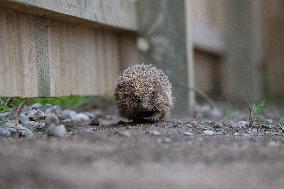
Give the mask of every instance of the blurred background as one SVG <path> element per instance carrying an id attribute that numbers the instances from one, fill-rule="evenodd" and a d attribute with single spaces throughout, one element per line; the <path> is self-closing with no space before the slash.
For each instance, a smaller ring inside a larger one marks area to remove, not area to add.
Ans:
<path id="1" fill-rule="evenodd" d="M 220 98 L 239 100 L 249 97 L 253 99 L 263 96 L 278 98 L 282 97 L 284 93 L 284 22 L 284 0 L 254 0 L 250 1 L 242 0 L 190 0 L 192 4 L 191 9 L 193 34 L 194 56 L 195 86 L 200 89 L 213 96 Z"/>

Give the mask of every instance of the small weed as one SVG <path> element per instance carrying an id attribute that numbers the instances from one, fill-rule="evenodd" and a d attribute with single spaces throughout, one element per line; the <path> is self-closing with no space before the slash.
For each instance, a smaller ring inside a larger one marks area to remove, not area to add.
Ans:
<path id="1" fill-rule="evenodd" d="M 0 98 L 0 113 L 7 112 L 15 112 L 18 105 L 20 105 L 23 100 L 20 98 Z"/>
<path id="2" fill-rule="evenodd" d="M 280 130 L 282 130 L 283 133 L 284 131 L 284 125 L 282 125 L 281 123 L 277 126 L 279 126 Z"/>
<path id="3" fill-rule="evenodd" d="M 248 106 L 249 110 L 249 126 L 252 127 L 254 123 L 258 122 L 258 117 L 264 110 L 267 104 L 267 100 L 268 99 L 264 98 L 261 100 L 256 104 L 252 104 L 247 100 L 246 102 Z"/>
<path id="4" fill-rule="evenodd" d="M 261 128 L 266 129 L 271 129 L 271 128 L 267 123 L 263 123 L 259 126 L 261 126 Z"/>
<path id="5" fill-rule="evenodd" d="M 200 112 L 199 111 L 196 115 L 196 120 L 197 122 L 201 120 L 199 119 L 202 119 L 204 117 L 204 113 Z"/>

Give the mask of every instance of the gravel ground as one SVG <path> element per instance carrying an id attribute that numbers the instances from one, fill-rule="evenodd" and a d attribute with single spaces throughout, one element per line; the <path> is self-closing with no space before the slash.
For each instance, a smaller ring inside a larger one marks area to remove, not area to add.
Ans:
<path id="1" fill-rule="evenodd" d="M 55 127 L 64 126 L 64 135 L 60 136 L 50 132 L 47 122 L 39 117 L 39 121 L 28 118 L 28 121 L 35 121 L 32 128 L 25 127 L 33 132 L 32 136 L 19 133 L 24 129 L 9 131 L 11 135 L 3 135 L 0 139 L 0 188 L 103 188 L 107 189 L 116 188 L 159 188 L 163 189 L 170 188 L 189 188 L 212 189 L 223 188 L 282 189 L 284 185 L 284 135 L 281 119 L 266 119 L 267 124 L 250 126 L 246 120 L 240 118 L 233 121 L 209 121 L 204 119 L 196 120 L 191 119 L 175 120 L 151 124 L 147 123 L 141 124 L 120 121 L 116 116 L 104 116 L 97 114 L 72 114 L 72 120 L 69 114 L 64 117 L 61 110 L 57 108 L 59 112 L 51 112 L 59 117 L 59 121 Z M 30 116 L 27 112 L 25 115 Z"/>

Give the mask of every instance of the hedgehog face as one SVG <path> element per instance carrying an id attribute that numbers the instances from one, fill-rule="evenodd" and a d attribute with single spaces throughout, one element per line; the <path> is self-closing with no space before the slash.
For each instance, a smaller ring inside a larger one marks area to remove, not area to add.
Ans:
<path id="1" fill-rule="evenodd" d="M 173 104 L 171 85 L 166 75 L 160 70 L 151 65 L 143 65 L 135 65 L 126 69 L 123 73 L 119 78 L 115 91 L 115 99 L 121 116 L 134 120 L 142 120 L 144 119 L 149 120 L 153 117 L 158 120 L 168 113 Z"/>

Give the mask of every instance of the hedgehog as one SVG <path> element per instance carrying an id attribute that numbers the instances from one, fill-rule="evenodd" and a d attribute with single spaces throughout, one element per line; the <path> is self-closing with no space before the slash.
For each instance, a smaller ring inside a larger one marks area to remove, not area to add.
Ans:
<path id="1" fill-rule="evenodd" d="M 114 95 L 115 99 L 120 115 L 123 117 L 136 122 L 143 121 L 160 121 L 165 119 L 169 113 L 170 110 L 173 106 L 172 86 L 166 74 L 161 70 L 152 65 L 138 64 L 140 65 L 134 65 L 128 68 L 120 75 L 116 86 Z"/>

